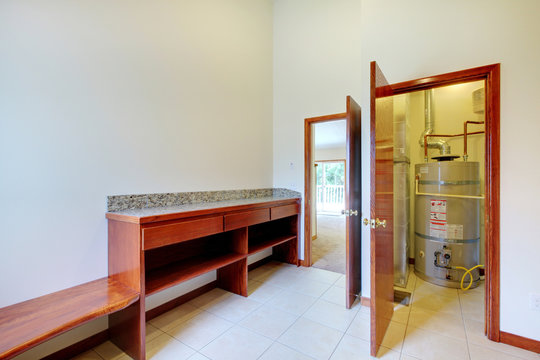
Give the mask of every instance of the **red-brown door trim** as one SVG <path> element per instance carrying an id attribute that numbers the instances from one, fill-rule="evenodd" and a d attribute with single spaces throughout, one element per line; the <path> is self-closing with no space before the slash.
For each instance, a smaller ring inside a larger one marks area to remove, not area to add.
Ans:
<path id="1" fill-rule="evenodd" d="M 377 97 L 382 97 L 462 83 L 480 80 L 485 80 L 486 103 L 485 160 L 485 253 L 486 262 L 485 267 L 486 281 L 485 286 L 486 290 L 485 303 L 485 328 L 486 334 L 489 339 L 497 342 L 501 340 L 500 335 L 500 196 L 500 71 L 500 63 L 433 76 L 389 85 L 392 91 L 387 93 L 377 93 Z"/>
<path id="2" fill-rule="evenodd" d="M 312 145 L 312 134 L 311 125 L 313 124 L 346 119 L 348 113 L 337 113 L 339 114 L 334 114 L 315 117 L 305 119 L 304 132 L 304 146 L 305 144 L 304 153 L 304 191 L 304 258 L 301 262 L 301 265 L 311 267 L 311 244 L 312 240 L 311 235 L 311 185 L 311 181 L 312 171 L 311 166 L 313 153 L 311 153 Z"/>

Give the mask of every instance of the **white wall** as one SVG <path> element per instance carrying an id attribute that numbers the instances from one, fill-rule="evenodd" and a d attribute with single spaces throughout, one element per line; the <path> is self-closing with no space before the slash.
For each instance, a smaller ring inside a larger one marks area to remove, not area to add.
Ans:
<path id="1" fill-rule="evenodd" d="M 405 2 L 397 0 L 363 0 L 362 5 L 362 77 L 367 80 L 370 60 L 376 60 L 391 83 L 402 81 L 494 63 L 501 62 L 501 198 L 501 330 L 534 339 L 540 340 L 540 312 L 529 310 L 529 293 L 540 293 L 540 284 L 535 267 L 537 255 L 540 251 L 536 225 L 536 202 L 531 200 L 540 198 L 540 191 L 536 185 L 540 182 L 540 168 L 536 166 L 537 140 L 540 129 L 538 118 L 540 111 L 540 87 L 540 73 L 537 68 L 540 58 L 540 48 L 536 45 L 540 27 L 536 17 L 540 11 L 540 2 L 533 0 L 523 0 L 517 3 L 501 0 L 455 1 L 449 2 L 412 0 Z M 362 81 L 363 134 L 369 132 L 369 81 Z M 365 151 L 363 160 L 367 165 L 370 154 Z M 370 190 L 366 184 L 363 192 L 366 196 Z M 364 260 L 369 261 L 368 253 L 364 253 Z M 365 281 L 362 289 L 367 289 Z"/>
<path id="2" fill-rule="evenodd" d="M 303 118 L 345 111 L 345 95 L 361 100 L 363 115 L 363 214 L 369 214 L 369 61 L 377 60 L 391 83 L 498 62 L 502 62 L 501 107 L 501 330 L 540 340 L 540 313 L 528 309 L 528 293 L 540 291 L 534 265 L 540 246 L 534 227 L 536 210 L 533 199 L 539 199 L 540 168 L 535 166 L 536 138 L 540 132 L 539 73 L 540 50 L 536 44 L 540 26 L 536 20 L 540 5 L 536 0 L 523 0 L 518 4 L 503 0 L 454 1 L 384 0 L 346 0 L 274 0 L 272 55 L 272 1 L 139 2 L 4 1 L 0 2 L 0 186 L 2 242 L 0 272 L 5 275 L 0 278 L 2 306 L 106 275 L 106 223 L 104 218 L 106 195 L 115 194 L 266 187 L 273 185 L 303 191 Z M 369 229 L 363 229 L 363 296 L 369 296 Z"/>
<path id="3" fill-rule="evenodd" d="M 0 1 L 0 213 L 1 242 L 0 259 L 0 307 L 89 281 L 107 275 L 107 228 L 105 216 L 107 195 L 272 187 L 272 0 L 232 0 L 135 2 L 131 1 L 81 1 L 53 0 L 45 2 L 26 0 Z"/>
<path id="4" fill-rule="evenodd" d="M 304 193 L 304 118 L 342 112 L 346 111 L 346 96 L 351 95 L 358 100 L 360 93 L 360 2 L 356 0 L 274 0 L 274 186 L 290 188 Z M 300 249 L 303 258 L 303 242 Z"/>

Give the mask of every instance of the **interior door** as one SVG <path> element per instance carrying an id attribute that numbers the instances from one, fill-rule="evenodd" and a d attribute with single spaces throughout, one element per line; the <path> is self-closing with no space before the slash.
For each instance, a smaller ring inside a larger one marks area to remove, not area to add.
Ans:
<path id="1" fill-rule="evenodd" d="M 360 294 L 361 288 L 361 214 L 359 214 L 361 207 L 361 144 L 360 137 L 361 111 L 360 106 L 356 103 L 352 97 L 348 96 L 346 117 L 347 125 L 347 133 L 346 146 L 347 150 L 346 159 L 346 171 L 347 181 L 345 181 L 345 208 L 349 210 L 346 220 L 346 305 L 349 309 Z"/>
<path id="2" fill-rule="evenodd" d="M 370 153 L 371 185 L 371 207 L 370 211 L 371 235 L 370 257 L 371 261 L 371 289 L 370 293 L 371 319 L 371 355 L 375 357 L 383 339 L 393 314 L 393 170 L 393 108 L 392 91 L 386 79 L 376 63 L 371 62 L 371 96 L 370 111 L 371 149 Z"/>

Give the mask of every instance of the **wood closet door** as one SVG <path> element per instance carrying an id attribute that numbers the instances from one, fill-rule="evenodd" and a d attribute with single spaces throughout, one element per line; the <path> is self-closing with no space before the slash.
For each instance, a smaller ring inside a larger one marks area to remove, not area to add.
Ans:
<path id="1" fill-rule="evenodd" d="M 347 96 L 347 112 L 346 114 L 347 128 L 346 149 L 347 147 L 346 162 L 346 173 L 347 179 L 345 186 L 346 201 L 345 208 L 349 210 L 349 216 L 346 217 L 346 305 L 349 309 L 361 292 L 361 189 L 361 111 L 360 107 L 351 96 Z"/>
<path id="2" fill-rule="evenodd" d="M 370 211 L 371 223 L 371 244 L 370 248 L 371 270 L 371 289 L 370 293 L 371 309 L 371 355 L 375 357 L 393 315 L 393 165 L 393 103 L 392 92 L 385 77 L 376 63 L 371 62 L 371 85 L 370 122 L 371 152 L 370 156 L 371 186 L 371 207 Z"/>

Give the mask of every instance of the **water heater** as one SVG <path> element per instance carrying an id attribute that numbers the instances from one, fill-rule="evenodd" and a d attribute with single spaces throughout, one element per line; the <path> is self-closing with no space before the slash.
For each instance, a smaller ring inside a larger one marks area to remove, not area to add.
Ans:
<path id="1" fill-rule="evenodd" d="M 420 278 L 435 284 L 459 289 L 461 279 L 465 271 L 454 268 L 457 266 L 469 268 L 479 264 L 480 222 L 480 198 L 473 198 L 480 195 L 479 162 L 437 161 L 439 162 L 416 164 L 415 169 L 417 179 L 415 201 L 415 272 Z M 477 287 L 479 279 L 479 272 L 476 268 L 472 273 L 474 281 L 472 287 Z M 470 281 L 467 276 L 466 284 Z"/>

